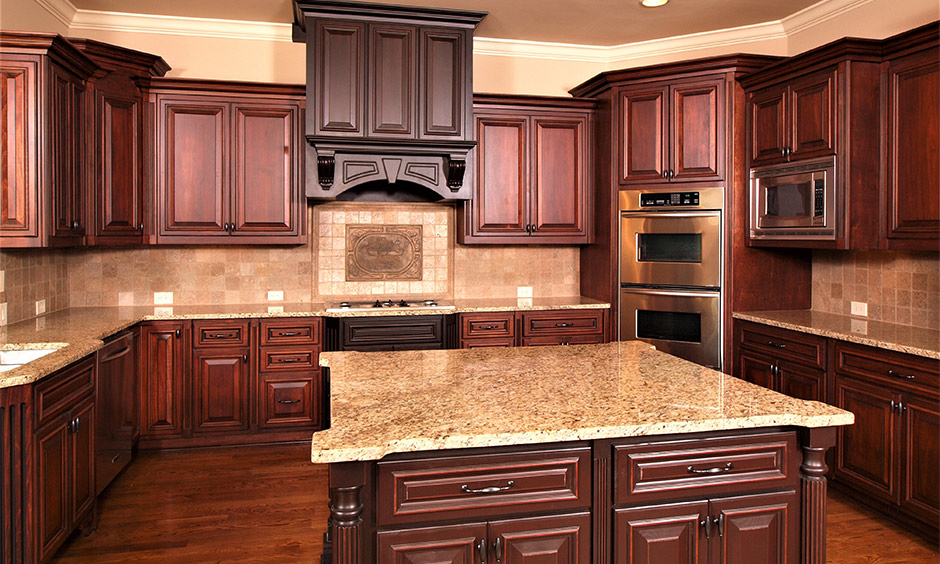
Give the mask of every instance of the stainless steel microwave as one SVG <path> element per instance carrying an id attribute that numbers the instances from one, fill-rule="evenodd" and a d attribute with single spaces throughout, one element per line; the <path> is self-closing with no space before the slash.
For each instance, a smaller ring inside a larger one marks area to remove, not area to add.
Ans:
<path id="1" fill-rule="evenodd" d="M 750 198 L 750 236 L 754 239 L 801 239 L 834 240 L 836 236 L 836 195 L 835 156 L 827 158 L 786 165 L 779 165 L 751 169 L 750 178 L 751 183 Z"/>

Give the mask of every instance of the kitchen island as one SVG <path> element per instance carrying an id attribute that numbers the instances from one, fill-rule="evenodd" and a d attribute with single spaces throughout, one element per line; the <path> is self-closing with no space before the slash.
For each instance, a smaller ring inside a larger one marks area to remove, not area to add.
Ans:
<path id="1" fill-rule="evenodd" d="M 331 427 L 313 435 L 312 462 L 330 464 L 331 519 L 324 560 L 340 564 L 426 561 L 511 564 L 540 556 L 554 562 L 742 562 L 819 563 L 825 562 L 825 452 L 834 443 L 835 427 L 853 423 L 853 414 L 824 404 L 794 399 L 655 350 L 640 341 L 597 345 L 530 348 L 321 354 L 321 364 L 329 369 Z"/>

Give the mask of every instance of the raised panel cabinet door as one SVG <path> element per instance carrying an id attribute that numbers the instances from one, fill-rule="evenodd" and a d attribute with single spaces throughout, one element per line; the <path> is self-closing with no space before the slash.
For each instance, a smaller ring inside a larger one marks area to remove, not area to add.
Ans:
<path id="1" fill-rule="evenodd" d="M 652 181 L 665 181 L 665 176 L 668 145 L 667 134 L 667 119 L 668 87 L 664 85 L 660 87 L 620 88 L 620 134 L 622 138 L 622 152 L 620 156 L 620 183 L 646 183 Z"/>
<path id="2" fill-rule="evenodd" d="M 391 136 L 403 138 L 415 138 L 416 100 L 415 88 L 418 63 L 416 37 L 417 28 L 413 26 L 378 25 L 369 25 L 369 41 L 370 78 L 368 86 L 370 101 L 369 136 Z"/>
<path id="3" fill-rule="evenodd" d="M 467 523 L 457 525 L 398 530 L 381 531 L 377 532 L 377 564 L 483 564 L 490 561 L 486 556 L 486 525 L 482 523 Z"/>
<path id="4" fill-rule="evenodd" d="M 227 118 L 230 106 L 226 103 L 191 100 L 161 100 L 159 104 L 158 146 L 158 183 L 156 196 L 158 204 L 158 242 L 161 236 L 185 237 L 190 236 L 226 235 L 225 225 L 228 221 L 228 185 L 229 151 Z"/>
<path id="5" fill-rule="evenodd" d="M 614 510 L 614 536 L 613 540 L 614 562 L 621 564 L 708 564 L 707 540 L 705 533 L 705 521 L 708 517 L 708 501 L 688 502 Z"/>
<path id="6" fill-rule="evenodd" d="M 183 429 L 183 366 L 184 360 L 183 339 L 185 328 L 183 323 L 175 322 L 161 322 L 141 326 L 140 338 L 141 382 L 141 436 L 154 436 L 161 435 L 181 436 Z"/>
<path id="7" fill-rule="evenodd" d="M 806 367 L 793 363 L 778 363 L 779 373 L 779 391 L 789 396 L 801 399 L 825 402 L 825 371 Z"/>
<path id="8" fill-rule="evenodd" d="M 94 399 L 90 399 L 85 403 L 73 410 L 70 443 L 70 474 L 71 520 L 73 525 L 78 523 L 94 506 L 97 495 L 95 484 L 95 408 Z"/>
<path id="9" fill-rule="evenodd" d="M 836 372 L 831 401 L 835 406 L 851 412 L 855 415 L 854 425 L 838 428 L 835 451 L 834 478 L 870 496 L 892 503 L 898 503 L 898 466 L 899 439 L 898 418 L 895 407 L 901 400 L 900 394 L 882 386 L 876 386 Z"/>
<path id="10" fill-rule="evenodd" d="M 3 157 L 0 167 L 0 240 L 3 246 L 38 246 L 40 242 L 40 211 L 37 143 L 33 142 L 37 137 L 38 61 L 28 58 L 21 59 L 12 54 L 4 54 L 0 67 L 0 100 L 2 100 L 3 118 L 0 124 L 0 147 Z"/>
<path id="11" fill-rule="evenodd" d="M 748 105 L 748 116 L 749 136 L 751 155 L 751 164 L 757 166 L 785 162 L 784 150 L 790 141 L 789 136 L 787 110 L 787 86 L 774 86 L 750 94 Z"/>
<path id="12" fill-rule="evenodd" d="M 710 501 L 710 511 L 714 528 L 710 540 L 711 564 L 796 564 L 800 563 L 799 546 L 799 505 L 796 491 L 785 492 L 727 498 Z"/>
<path id="13" fill-rule="evenodd" d="M 886 163 L 886 213 L 888 245 L 914 250 L 937 251 L 940 231 L 940 161 L 937 157 L 937 148 L 940 144 L 940 63 L 937 53 L 933 50 L 904 57 L 886 63 L 887 104 Z"/>
<path id="14" fill-rule="evenodd" d="M 343 21 L 317 20 L 315 30 L 315 41 L 309 42 L 307 56 L 315 61 L 313 77 L 308 77 L 307 93 L 314 101 L 314 106 L 309 114 L 307 130 L 317 135 L 327 134 L 332 136 L 341 135 L 359 137 L 363 135 L 365 82 L 365 24 Z M 314 124 L 308 123 L 311 118 Z"/>
<path id="15" fill-rule="evenodd" d="M 418 101 L 419 113 L 419 139 L 461 139 L 465 134 L 464 114 L 470 110 L 471 90 L 471 77 L 467 75 L 469 52 L 471 39 L 466 31 L 430 28 L 420 28 L 420 73 L 418 83 L 421 90 Z"/>
<path id="16" fill-rule="evenodd" d="M 77 77 L 53 64 L 51 68 L 52 80 L 51 90 L 52 100 L 50 121 L 52 172 L 52 210 L 53 214 L 52 237 L 56 244 L 80 244 L 85 233 L 83 177 L 84 139 L 83 109 L 85 86 Z"/>
<path id="17" fill-rule="evenodd" d="M 299 236 L 302 231 L 301 225 L 306 216 L 306 207 L 302 198 L 302 181 L 297 153 L 301 150 L 299 130 L 299 104 L 272 102 L 265 104 L 233 104 L 234 126 L 234 178 L 232 194 L 232 225 L 229 232 L 236 237 L 265 235 L 270 236 Z"/>
<path id="18" fill-rule="evenodd" d="M 503 564 L 591 564 L 591 518 L 588 512 L 569 515 L 512 519 L 492 522 L 488 523 L 488 538 L 494 561 Z"/>
<path id="19" fill-rule="evenodd" d="M 789 104 L 791 133 L 788 158 L 792 160 L 834 154 L 836 147 L 836 74 L 833 70 L 794 79 L 790 84 Z"/>
<path id="20" fill-rule="evenodd" d="M 586 143 L 588 120 L 586 116 L 571 117 L 561 116 L 557 117 L 533 117 L 531 121 L 533 149 L 532 182 L 530 198 L 532 212 L 533 236 L 584 236 L 586 244 L 587 202 L 587 154 Z"/>
<path id="21" fill-rule="evenodd" d="M 475 235 L 526 235 L 528 219 L 527 209 L 528 173 L 528 119 L 503 115 L 477 115 L 476 120 L 478 173 L 476 191 L 472 200 L 473 230 Z"/>
<path id="22" fill-rule="evenodd" d="M 775 362 L 772 358 L 748 352 L 739 351 L 738 355 L 737 368 L 735 376 L 749 382 L 774 390 L 778 390 L 779 385 L 775 376 Z"/>
<path id="23" fill-rule="evenodd" d="M 66 427 L 67 417 L 38 432 L 36 438 L 36 498 L 35 521 L 37 529 L 37 547 L 40 560 L 45 559 L 67 538 L 71 531 L 69 500 L 69 432 Z"/>
<path id="24" fill-rule="evenodd" d="M 234 349 L 228 350 L 194 351 L 193 356 L 193 432 L 247 431 L 249 424 L 249 406 L 248 349 Z"/>
<path id="25" fill-rule="evenodd" d="M 670 114 L 671 130 L 669 155 L 670 159 L 669 168 L 671 180 L 692 181 L 704 181 L 719 180 L 723 178 L 723 165 L 726 128 L 724 114 L 724 83 L 720 79 L 706 83 L 675 86 L 670 90 L 671 96 Z"/>
<path id="26" fill-rule="evenodd" d="M 902 428 L 901 459 L 902 482 L 900 496 L 901 510 L 918 517 L 927 523 L 940 523 L 940 484 L 938 478 L 940 462 L 940 412 L 936 396 L 931 397 L 912 394 L 906 394 L 903 403 L 901 424 Z"/>
<path id="27" fill-rule="evenodd" d="M 260 374 L 261 388 L 259 395 L 259 428 L 300 427 L 319 427 L 323 416 L 322 409 L 323 398 L 321 387 L 322 376 L 319 370 L 286 372 L 284 374 Z"/>
<path id="28" fill-rule="evenodd" d="M 120 96 L 96 90 L 96 160 L 95 181 L 91 186 L 93 194 L 88 200 L 96 203 L 96 214 L 94 232 L 97 242 L 105 242 L 112 237 L 124 237 L 139 240 L 143 233 L 143 191 L 141 179 L 141 105 L 139 99 L 131 96 Z"/>

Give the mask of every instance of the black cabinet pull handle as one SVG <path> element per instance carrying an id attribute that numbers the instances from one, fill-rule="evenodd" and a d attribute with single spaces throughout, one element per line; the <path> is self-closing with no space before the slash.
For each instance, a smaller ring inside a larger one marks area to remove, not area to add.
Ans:
<path id="1" fill-rule="evenodd" d="M 906 379 L 915 379 L 915 375 L 910 375 L 899 373 L 889 369 L 887 373 L 889 376 L 894 377 Z"/>
<path id="2" fill-rule="evenodd" d="M 281 358 L 276 360 L 276 362 L 281 363 L 294 363 L 299 362 L 302 360 L 301 359 L 294 357 L 291 357 L 287 358 Z"/>
<path id="3" fill-rule="evenodd" d="M 716 520 L 717 522 L 719 536 L 723 536 L 725 529 L 725 514 L 722 512 Z"/>
<path id="4" fill-rule="evenodd" d="M 175 335 L 177 338 L 181 337 L 181 331 L 182 330 L 178 329 L 176 330 L 175 331 Z"/>
<path id="5" fill-rule="evenodd" d="M 467 484 L 461 485 L 461 491 L 465 493 L 478 494 L 490 494 L 497 493 L 508 490 L 514 487 L 514 480 L 508 481 L 506 486 L 493 486 L 476 489 L 471 489 Z"/>
<path id="6" fill-rule="evenodd" d="M 496 561 L 498 564 L 502 562 L 503 554 L 503 541 L 502 537 L 497 537 L 494 543 L 494 549 Z"/>
<path id="7" fill-rule="evenodd" d="M 295 403 L 300 403 L 301 400 L 297 399 L 299 400 L 278 400 L 278 403 L 286 405 L 297 404 Z"/>
<path id="8" fill-rule="evenodd" d="M 486 326 L 482 326 L 481 329 L 486 330 L 493 330 L 499 328 L 499 326 L 497 325 L 484 325 Z"/>
<path id="9" fill-rule="evenodd" d="M 248 361 L 248 355 L 246 354 L 244 354 L 243 357 L 242 356 L 244 362 L 247 363 Z"/>
<path id="10" fill-rule="evenodd" d="M 141 222 L 138 226 L 138 230 L 142 232 L 144 229 L 144 224 L 142 223 Z"/>
<path id="11" fill-rule="evenodd" d="M 487 544 L 482 540 L 478 540 L 475 547 L 478 553 L 479 560 L 480 564 L 486 564 L 486 560 Z"/>
<path id="12" fill-rule="evenodd" d="M 784 349 L 786 348 L 786 344 L 773 342 L 774 341 L 769 341 L 768 340 L 767 345 L 775 347 L 775 348 Z"/>
<path id="13" fill-rule="evenodd" d="M 227 334 L 218 333 L 216 334 L 207 335 L 208 338 L 218 339 L 225 338 L 231 338 L 235 336 L 231 333 Z"/>
<path id="14" fill-rule="evenodd" d="M 696 469 L 691 465 L 687 466 L 687 471 L 692 474 L 717 474 L 727 472 L 733 469 L 734 467 L 732 463 L 728 462 L 725 466 L 721 467 L 714 467 L 702 469 Z"/>
<path id="15" fill-rule="evenodd" d="M 574 323 L 564 322 L 558 322 L 560 323 L 555 323 L 555 327 L 563 328 L 567 327 L 571 327 L 574 326 Z"/>
<path id="16" fill-rule="evenodd" d="M 79 430 L 81 425 L 81 421 L 80 417 L 75 417 L 72 432 L 76 434 Z"/>
<path id="17" fill-rule="evenodd" d="M 706 515 L 704 519 L 700 521 L 699 525 L 704 528 L 706 538 L 709 539 L 711 538 L 712 530 L 712 521 L 710 517 Z"/>
<path id="18" fill-rule="evenodd" d="M 119 453 L 115 455 L 114 456 L 111 460 L 111 462 L 112 464 L 116 462 L 121 456 L 121 454 Z"/>
<path id="19" fill-rule="evenodd" d="M 296 332 L 280 332 L 277 336 L 286 337 L 296 336 L 300 333 Z"/>

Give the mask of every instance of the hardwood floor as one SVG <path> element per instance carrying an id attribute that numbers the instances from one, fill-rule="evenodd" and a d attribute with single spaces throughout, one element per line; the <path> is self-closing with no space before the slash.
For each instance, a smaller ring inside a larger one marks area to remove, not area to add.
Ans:
<path id="1" fill-rule="evenodd" d="M 262 562 L 269 563 L 317 563 L 328 515 L 327 467 L 308 463 L 309 444 L 142 452 L 99 500 L 99 521 L 97 531 L 89 537 L 74 536 L 51 562 L 59 564 L 84 563 L 106 564 L 131 562 L 148 563 Z M 829 499 L 827 552 L 829 564 L 938 564 L 940 557 L 936 547 L 835 493 Z"/>

